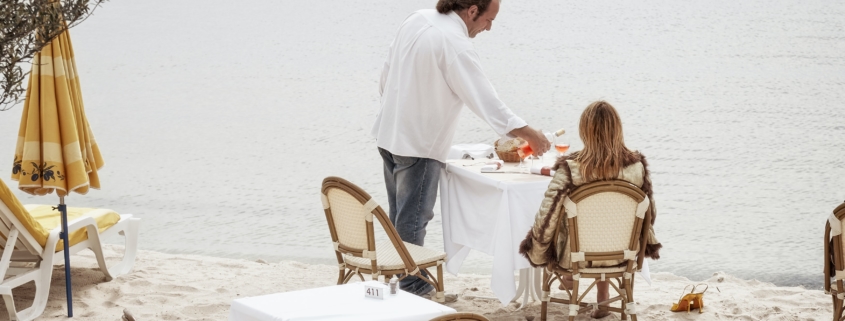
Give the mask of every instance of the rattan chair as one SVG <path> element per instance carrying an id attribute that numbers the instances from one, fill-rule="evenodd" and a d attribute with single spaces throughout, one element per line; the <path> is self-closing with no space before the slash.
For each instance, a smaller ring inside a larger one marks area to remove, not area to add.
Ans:
<path id="1" fill-rule="evenodd" d="M 833 320 L 838 321 L 845 320 L 845 287 L 843 287 L 845 276 L 845 254 L 843 246 L 845 243 L 845 236 L 842 232 L 845 228 L 845 202 L 834 209 L 825 226 L 824 251 L 825 255 L 824 274 L 824 290 L 832 296 L 834 307 Z"/>
<path id="2" fill-rule="evenodd" d="M 617 180 L 597 182 L 583 185 L 563 200 L 563 208 L 567 215 L 561 215 L 561 219 L 567 219 L 569 236 L 568 243 L 571 253 L 568 257 L 558 259 L 571 259 L 571 269 L 565 269 L 556 264 L 551 264 L 545 269 L 542 287 L 541 320 L 546 321 L 549 302 L 568 304 L 570 321 L 574 320 L 577 315 L 597 308 L 606 311 L 621 313 L 621 319 L 626 320 L 628 315 L 637 321 L 633 293 L 633 273 L 641 266 L 644 255 L 646 241 L 645 237 L 652 210 L 649 199 L 643 191 L 626 181 Z M 592 304 L 581 302 L 598 281 L 607 280 L 612 288 L 618 295 L 605 301 Z M 550 289 L 552 284 L 557 281 L 562 283 L 567 275 L 573 279 L 572 289 L 564 289 L 570 299 L 551 298 Z M 579 296 L 579 281 L 584 278 L 594 279 L 585 292 Z M 620 301 L 621 307 L 610 307 L 614 301 Z"/>
<path id="3" fill-rule="evenodd" d="M 429 321 L 490 321 L 485 316 L 474 313 L 454 313 L 434 318 Z"/>
<path id="4" fill-rule="evenodd" d="M 339 266 L 338 284 L 345 284 L 356 274 L 363 281 L 363 274 L 370 274 L 372 280 L 377 280 L 380 274 L 389 279 L 395 274 L 402 278 L 412 274 L 435 286 L 436 294 L 432 299 L 437 302 L 445 302 L 442 267 L 446 254 L 402 241 L 387 215 L 371 196 L 357 186 L 339 177 L 328 177 L 323 180 L 321 194 L 322 202 Z M 375 216 L 388 236 L 388 240 L 375 242 L 373 220 Z M 426 269 L 436 267 L 436 277 Z M 426 271 L 425 275 L 420 271 Z"/>

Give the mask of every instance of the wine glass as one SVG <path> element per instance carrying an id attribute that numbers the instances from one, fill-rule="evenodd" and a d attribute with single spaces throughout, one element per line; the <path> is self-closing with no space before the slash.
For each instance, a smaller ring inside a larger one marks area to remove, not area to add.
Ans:
<path id="1" fill-rule="evenodd" d="M 569 141 L 568 134 L 563 134 L 563 135 L 556 137 L 554 142 L 554 146 L 558 154 L 558 157 L 562 156 L 566 153 L 567 153 L 570 147 L 570 143 Z"/>
<path id="2" fill-rule="evenodd" d="M 533 150 L 527 142 L 525 142 L 517 148 L 517 153 L 520 159 L 520 163 L 517 167 L 521 169 L 526 169 L 526 166 L 524 162 L 524 159 L 533 155 Z M 532 166 L 533 164 L 533 159 L 532 161 Z"/>

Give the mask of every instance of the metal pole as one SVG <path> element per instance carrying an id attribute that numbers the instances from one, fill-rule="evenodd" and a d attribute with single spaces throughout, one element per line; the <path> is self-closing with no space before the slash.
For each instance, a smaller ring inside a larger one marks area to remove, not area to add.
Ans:
<path id="1" fill-rule="evenodd" d="M 66 289 L 66 293 L 68 312 L 68 318 L 73 317 L 72 306 L 72 289 L 70 268 L 69 253 L 68 227 L 67 216 L 67 211 L 63 196 L 60 196 L 60 203 L 58 208 L 61 213 L 62 225 L 62 231 L 60 235 L 63 241 L 64 258 L 65 262 Z"/>

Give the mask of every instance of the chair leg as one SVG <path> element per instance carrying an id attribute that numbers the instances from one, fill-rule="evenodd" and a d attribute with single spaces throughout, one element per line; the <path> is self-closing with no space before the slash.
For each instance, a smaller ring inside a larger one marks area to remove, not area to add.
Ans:
<path id="1" fill-rule="evenodd" d="M 36 319 L 43 313 L 47 306 L 51 280 L 52 278 L 52 255 L 47 255 L 45 264 L 35 270 L 26 273 L 26 275 L 19 275 L 18 278 L 24 278 L 28 281 L 34 282 L 35 286 L 35 293 L 32 305 L 18 312 L 15 306 L 12 288 L 4 287 L 0 287 L 0 294 L 5 302 L 8 315 L 10 320 L 21 321 L 28 321 Z M 52 248 L 48 246 L 49 250 L 55 250 L 55 243 Z"/>
<path id="2" fill-rule="evenodd" d="M 842 305 L 842 304 L 838 299 L 836 295 L 836 293 L 832 293 L 831 295 L 833 303 L 834 312 L 833 313 L 833 321 L 839 321 L 841 317 Z"/>
<path id="3" fill-rule="evenodd" d="M 571 296 L 569 300 L 569 321 L 575 321 L 575 317 L 576 317 L 580 308 L 580 301 L 578 300 L 579 296 L 579 282 L 580 276 L 578 277 L 573 277 L 573 281 L 572 290 Z M 574 307 L 574 312 L 573 310 Z"/>
<path id="4" fill-rule="evenodd" d="M 3 294 L 2 296 L 4 300 L 9 318 L 11 320 L 21 320 L 18 316 L 16 308 L 14 302 L 13 296 L 11 292 L 11 289 L 9 289 L 8 294 Z"/>
<path id="5" fill-rule="evenodd" d="M 432 299 L 434 302 L 443 303 L 445 302 L 445 295 L 442 291 L 443 287 L 442 272 L 442 265 L 437 265 L 438 277 L 436 280 L 431 273 L 425 268 L 421 269 L 415 276 L 428 283 L 435 288 L 435 294 Z M 425 273 L 422 272 L 425 271 Z"/>
<path id="6" fill-rule="evenodd" d="M 339 285 L 345 284 L 344 283 L 346 269 L 343 267 L 339 267 L 339 273 L 337 283 Z"/>
<path id="7" fill-rule="evenodd" d="M 634 301 L 633 284 L 634 280 L 633 275 L 630 280 L 625 280 L 626 288 L 625 292 L 626 292 L 627 305 L 628 304 L 634 304 L 634 308 L 636 308 Z M 636 313 L 634 314 L 630 314 L 631 318 L 632 321 L 637 321 L 637 315 Z M 634 311 L 637 312 L 638 314 L 638 311 Z"/>
<path id="8" fill-rule="evenodd" d="M 100 269 L 105 275 L 107 281 L 111 281 L 115 277 L 129 273 L 133 268 L 137 252 L 137 241 L 139 232 L 140 218 L 134 218 L 130 216 L 126 219 L 124 224 L 118 234 L 124 236 L 124 252 L 122 260 L 111 267 L 107 266 L 105 260 L 99 235 L 94 227 L 88 225 L 89 244 L 89 248 L 94 252 Z"/>
<path id="9" fill-rule="evenodd" d="M 627 307 L 628 295 L 627 285 L 628 281 L 623 278 L 621 282 L 621 288 L 625 293 L 626 294 L 622 295 L 622 300 L 620 300 L 621 304 L 621 308 L 622 310 L 620 319 L 623 321 L 627 320 L 626 307 Z"/>
<path id="10" fill-rule="evenodd" d="M 438 264 L 437 267 L 437 279 L 438 287 L 437 294 L 439 302 L 445 302 L 445 286 L 443 274 L 443 264 Z"/>
<path id="11" fill-rule="evenodd" d="M 845 314 L 845 300 L 839 299 L 836 294 L 833 295 L 834 301 L 834 305 L 835 309 L 834 320 L 837 321 L 842 321 L 843 319 L 843 314 Z"/>
<path id="12" fill-rule="evenodd" d="M 553 283 L 550 273 L 545 269 L 543 271 L 543 282 L 541 287 L 543 292 L 543 296 L 541 298 L 541 312 L 540 321 L 547 321 L 548 303 L 545 299 L 546 294 L 550 292 L 551 283 Z"/>
<path id="13" fill-rule="evenodd" d="M 349 282 L 354 275 L 356 274 L 355 271 L 350 269 L 350 270 L 347 271 L 341 284 L 345 284 Z"/>

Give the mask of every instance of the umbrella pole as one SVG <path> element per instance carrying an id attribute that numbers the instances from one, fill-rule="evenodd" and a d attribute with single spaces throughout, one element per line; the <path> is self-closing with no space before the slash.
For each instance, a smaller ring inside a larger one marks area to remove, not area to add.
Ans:
<path id="1" fill-rule="evenodd" d="M 68 317 L 73 317 L 72 306 L 72 291 L 69 255 L 68 225 L 67 218 L 67 209 L 64 203 L 64 197 L 60 195 L 60 203 L 58 208 L 61 213 L 62 227 L 61 237 L 63 241 L 63 248 L 65 264 L 66 288 L 66 293 L 68 312 Z"/>

